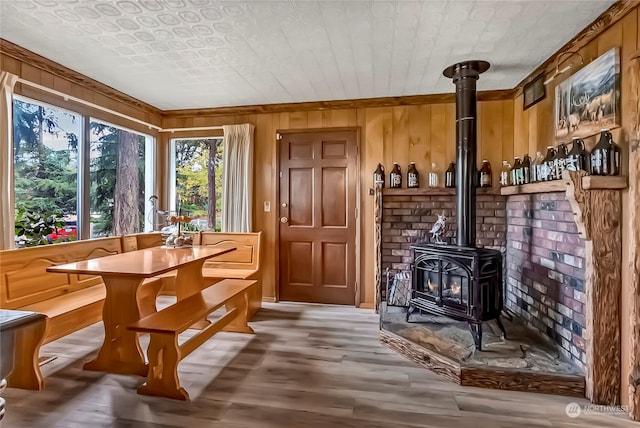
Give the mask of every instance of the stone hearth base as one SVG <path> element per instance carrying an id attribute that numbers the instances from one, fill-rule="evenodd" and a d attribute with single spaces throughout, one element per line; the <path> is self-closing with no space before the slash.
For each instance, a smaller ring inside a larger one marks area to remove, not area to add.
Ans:
<path id="1" fill-rule="evenodd" d="M 392 307 L 388 309 L 382 306 L 381 341 L 385 345 L 415 362 L 461 385 L 510 390 L 534 392 L 581 397 L 585 397 L 585 378 L 580 368 L 562 358 L 554 348 L 520 323 L 503 319 L 509 339 L 503 340 L 493 322 L 484 323 L 483 351 L 476 351 L 467 323 L 440 316 L 412 314 L 412 318 L 421 321 L 409 323 L 405 321 L 406 312 L 404 308 Z"/>

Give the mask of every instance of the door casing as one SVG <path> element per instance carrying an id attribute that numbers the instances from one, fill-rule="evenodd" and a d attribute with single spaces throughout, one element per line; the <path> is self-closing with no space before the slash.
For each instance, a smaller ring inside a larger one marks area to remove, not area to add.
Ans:
<path id="1" fill-rule="evenodd" d="M 356 157 L 355 161 L 356 177 L 356 187 L 355 191 L 356 207 L 356 220 L 355 225 L 356 229 L 355 246 L 356 255 L 355 266 L 355 277 L 356 279 L 354 297 L 354 305 L 359 308 L 361 301 L 361 225 L 362 221 L 361 180 L 361 166 L 360 162 L 361 154 L 361 127 L 333 127 L 331 128 L 312 128 L 276 130 L 276 189 L 276 209 L 280 208 L 280 165 L 281 135 L 289 133 L 324 133 L 344 131 L 355 131 L 356 135 Z M 280 300 L 280 222 L 280 215 L 275 214 L 274 219 L 276 234 L 275 244 L 278 250 L 275 256 L 277 268 L 275 273 L 276 281 L 275 287 L 276 303 Z"/>

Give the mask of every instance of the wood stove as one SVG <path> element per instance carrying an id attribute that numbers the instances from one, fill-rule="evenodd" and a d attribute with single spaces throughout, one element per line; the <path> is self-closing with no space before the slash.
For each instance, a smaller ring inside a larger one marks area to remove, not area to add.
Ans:
<path id="1" fill-rule="evenodd" d="M 422 244 L 414 246 L 413 287 L 407 315 L 408 323 L 412 313 L 416 310 L 442 315 L 469 322 L 477 349 L 481 350 L 482 338 L 482 322 L 495 319 L 506 338 L 506 333 L 499 317 L 503 307 L 502 256 L 500 251 L 476 247 L 476 182 L 477 178 L 476 157 L 476 83 L 481 73 L 489 69 L 489 63 L 484 61 L 466 61 L 449 66 L 442 74 L 452 79 L 456 87 L 456 134 L 457 162 L 456 175 L 457 225 L 456 245 Z"/>

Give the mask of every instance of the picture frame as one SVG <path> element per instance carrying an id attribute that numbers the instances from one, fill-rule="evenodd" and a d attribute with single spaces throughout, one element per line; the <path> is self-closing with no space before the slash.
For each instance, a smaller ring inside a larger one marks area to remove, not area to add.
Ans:
<path id="1" fill-rule="evenodd" d="M 524 85 L 523 90 L 523 110 L 525 110 L 536 104 L 542 100 L 546 97 L 546 89 L 544 83 L 544 74 L 540 74 L 530 82 Z"/>
<path id="2" fill-rule="evenodd" d="M 570 77 L 556 86 L 555 91 L 554 125 L 556 139 L 567 141 L 574 137 L 585 138 L 599 133 L 602 128 L 612 129 L 620 126 L 621 121 L 620 106 L 620 59 L 619 48 L 615 47 L 609 50 L 578 71 Z"/>

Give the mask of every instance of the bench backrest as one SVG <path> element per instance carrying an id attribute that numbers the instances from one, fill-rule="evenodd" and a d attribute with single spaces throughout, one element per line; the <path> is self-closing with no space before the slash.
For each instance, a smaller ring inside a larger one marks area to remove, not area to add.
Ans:
<path id="1" fill-rule="evenodd" d="M 242 269 L 259 270 L 259 259 L 261 238 L 262 232 L 242 233 L 200 232 L 199 244 L 209 246 L 220 247 L 235 246 L 237 250 L 217 256 L 213 259 L 205 262 L 204 268 L 228 268 Z"/>
<path id="2" fill-rule="evenodd" d="M 132 251 L 140 249 L 144 249 L 163 245 L 162 237 L 160 232 L 149 232 L 145 233 L 141 233 L 125 235 L 122 236 L 122 244 L 124 252 Z"/>
<path id="3" fill-rule="evenodd" d="M 53 265 L 78 261 L 110 255 L 122 252 L 122 239 L 118 236 L 27 248 L 6 250 L 0 251 L 0 308 L 9 309 L 14 309 L 102 283 L 101 276 L 51 273 L 46 272 L 46 268 Z"/>

